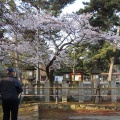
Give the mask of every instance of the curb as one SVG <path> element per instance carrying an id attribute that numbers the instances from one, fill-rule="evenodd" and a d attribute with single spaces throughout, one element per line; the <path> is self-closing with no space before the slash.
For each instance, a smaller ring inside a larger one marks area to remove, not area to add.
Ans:
<path id="1" fill-rule="evenodd" d="M 108 110 L 106 111 L 110 110 L 114 110 L 114 111 L 118 110 L 119 112 L 120 108 L 120 103 L 119 105 L 117 104 L 88 104 L 74 103 L 40 103 L 38 106 L 39 111 L 41 109 L 58 109 L 69 110 L 67 109 L 72 110 Z"/>

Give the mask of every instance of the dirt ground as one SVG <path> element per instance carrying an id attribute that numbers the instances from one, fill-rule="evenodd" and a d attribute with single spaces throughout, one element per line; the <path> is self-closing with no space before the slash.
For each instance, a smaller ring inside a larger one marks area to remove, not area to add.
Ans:
<path id="1" fill-rule="evenodd" d="M 46 109 L 42 110 L 39 111 L 40 117 L 39 119 L 38 118 L 38 114 L 34 115 L 36 113 L 38 113 L 37 108 L 37 104 L 22 104 L 19 109 L 18 120 L 115 120 L 120 120 L 120 111 L 110 110 L 109 111 L 103 110 L 68 110 L 56 109 L 50 110 Z M 0 106 L 0 120 L 2 120 L 2 111 Z"/>
<path id="2" fill-rule="evenodd" d="M 18 120 L 39 120 L 37 119 L 38 117 L 38 105 L 36 104 L 22 104 L 19 108 Z"/>
<path id="3" fill-rule="evenodd" d="M 73 110 L 75 111 L 71 110 L 57 110 L 53 109 L 55 110 L 40 110 L 40 120 L 119 120 L 120 118 L 120 111 L 105 111 L 101 110 L 103 111 L 89 110 L 75 110 L 77 111 Z"/>
<path id="4" fill-rule="evenodd" d="M 30 104 L 23 104 L 19 107 L 18 120 L 38 120 L 34 118 L 36 117 L 34 117 L 35 115 L 34 114 L 38 112 L 36 112 L 37 108 L 37 105 L 32 104 L 34 105 Z M 3 116 L 3 114 L 1 104 L 0 105 L 0 120 L 2 120 Z"/>

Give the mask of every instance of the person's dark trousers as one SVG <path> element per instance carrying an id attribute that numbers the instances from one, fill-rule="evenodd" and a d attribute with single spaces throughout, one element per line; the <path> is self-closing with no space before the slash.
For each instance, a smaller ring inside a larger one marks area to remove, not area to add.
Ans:
<path id="1" fill-rule="evenodd" d="M 18 104 L 19 106 L 18 102 L 19 104 L 18 99 L 10 99 L 8 100 L 2 100 L 3 114 L 3 120 L 10 120 L 10 116 L 11 116 L 11 120 L 17 120 L 18 112 Z"/>

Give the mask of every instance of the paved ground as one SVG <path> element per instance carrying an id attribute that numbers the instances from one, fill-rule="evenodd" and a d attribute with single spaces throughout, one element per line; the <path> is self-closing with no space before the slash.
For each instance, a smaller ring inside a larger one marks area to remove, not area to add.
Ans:
<path id="1" fill-rule="evenodd" d="M 120 115 L 119 117 L 117 116 L 72 116 L 74 117 L 70 117 L 69 120 L 120 120 Z"/>
<path id="2" fill-rule="evenodd" d="M 120 113 L 119 112 L 115 112 L 111 114 L 109 113 L 108 115 L 98 114 L 92 114 L 92 113 L 88 115 L 87 113 L 83 115 L 78 115 L 74 116 L 74 115 L 68 118 L 68 120 L 120 120 Z"/>

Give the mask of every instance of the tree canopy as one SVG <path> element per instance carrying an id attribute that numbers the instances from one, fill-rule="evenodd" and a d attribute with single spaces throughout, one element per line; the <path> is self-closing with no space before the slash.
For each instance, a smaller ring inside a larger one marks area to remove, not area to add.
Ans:
<path id="1" fill-rule="evenodd" d="M 4 38 L 0 39 L 2 40 L 2 44 L 0 46 L 3 50 L 5 54 L 6 55 L 10 55 L 13 53 L 11 52 L 16 52 L 19 56 L 19 59 L 24 63 L 32 64 L 36 66 L 39 62 L 40 63 L 44 64 L 48 77 L 50 73 L 50 71 L 60 68 L 60 65 L 63 61 L 68 64 L 68 62 L 72 64 L 73 63 L 69 58 L 67 52 L 69 46 L 73 46 L 77 44 L 89 43 L 93 45 L 97 43 L 101 40 L 105 40 L 111 43 L 113 43 L 117 46 L 119 43 L 119 36 L 110 31 L 105 31 L 107 32 L 101 31 L 98 27 L 94 27 L 89 24 L 89 19 L 94 16 L 93 15 L 92 13 L 83 14 L 79 15 L 75 13 L 59 16 L 54 16 L 51 12 L 47 12 L 41 9 L 40 12 L 36 7 L 33 9 L 26 9 L 22 11 L 22 12 L 17 9 L 16 10 L 12 10 L 10 9 L 8 4 L 4 3 L 4 12 L 2 13 L 2 17 L 4 20 L 2 26 L 5 29 Z M 15 59 L 18 59 L 18 57 L 15 57 Z"/>
<path id="2" fill-rule="evenodd" d="M 86 6 L 85 7 L 84 9 L 80 9 L 79 13 L 80 11 L 80 13 L 93 12 L 94 16 L 92 17 L 90 21 L 91 23 L 91 25 L 96 26 L 98 26 L 104 30 L 108 30 L 112 28 L 115 25 L 119 25 L 119 18 L 120 4 L 120 0 L 90 0 L 90 2 L 84 2 L 82 3 Z"/>

